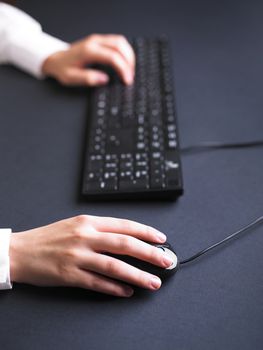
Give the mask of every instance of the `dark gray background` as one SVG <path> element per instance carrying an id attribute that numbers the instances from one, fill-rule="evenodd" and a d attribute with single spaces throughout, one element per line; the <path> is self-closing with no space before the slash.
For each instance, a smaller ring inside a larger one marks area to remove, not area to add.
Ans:
<path id="1" fill-rule="evenodd" d="M 0 161 L 0 227 L 11 227 L 16 231 L 28 229 L 81 213 L 125 217 L 152 225 L 165 232 L 176 249 L 179 257 L 186 257 L 241 227 L 263 213 L 262 185 L 263 173 L 262 147 L 257 149 L 214 151 L 182 156 L 185 193 L 177 202 L 149 202 L 87 203 L 78 201 L 81 161 L 86 122 L 87 101 L 85 89 L 64 88 L 51 80 L 39 81 L 11 67 L 1 66 L 0 71 Z M 263 349 L 263 291 L 262 226 L 183 269 L 156 293 L 138 292 L 129 300 L 117 299 L 76 289 L 56 288 L 44 289 L 23 285 L 15 285 L 14 290 L 0 293 L 0 340 L 2 349 L 152 349 Z M 170 39 L 173 51 L 177 107 L 182 146 L 206 140 L 235 141 L 262 138 L 263 130 L 262 76 L 263 72 L 263 3 L 259 1 L 207 1 L 203 0 L 145 1 L 41 1 L 18 1 L 19 6 L 42 23 L 44 30 L 67 41 L 72 41 L 93 32 L 113 32 L 133 36 L 166 34 Z"/>

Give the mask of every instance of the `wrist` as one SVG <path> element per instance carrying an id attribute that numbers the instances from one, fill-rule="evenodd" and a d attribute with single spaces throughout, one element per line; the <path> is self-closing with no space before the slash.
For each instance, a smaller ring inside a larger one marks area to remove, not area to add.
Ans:
<path id="1" fill-rule="evenodd" d="M 61 56 L 65 53 L 63 51 L 59 51 L 52 54 L 45 59 L 42 65 L 42 69 L 41 67 L 42 73 L 43 75 L 52 77 L 57 78 L 59 70 L 60 70 L 60 64 L 59 64 Z"/>
<path id="2" fill-rule="evenodd" d="M 41 68 L 42 72 L 43 75 L 47 76 L 51 76 L 53 75 L 53 71 L 52 67 L 54 66 L 54 55 L 56 55 L 57 54 L 53 54 L 51 55 L 47 58 L 44 61 Z"/>
<path id="3" fill-rule="evenodd" d="M 10 238 L 9 250 L 10 266 L 10 280 L 13 282 L 19 282 L 21 277 L 20 276 L 20 265 L 21 260 L 20 255 L 21 255 L 19 245 L 20 247 L 19 238 L 19 233 L 13 233 Z"/>

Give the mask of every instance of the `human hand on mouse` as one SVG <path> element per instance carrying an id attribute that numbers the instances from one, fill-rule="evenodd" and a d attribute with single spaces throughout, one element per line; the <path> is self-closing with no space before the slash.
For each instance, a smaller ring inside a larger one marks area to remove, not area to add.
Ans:
<path id="1" fill-rule="evenodd" d="M 153 228 L 133 221 L 115 218 L 81 215 L 75 217 L 56 222 L 46 226 L 22 232 L 12 234 L 10 242 L 10 273 L 11 281 L 31 284 L 41 286 L 75 286 L 117 296 L 128 297 L 133 294 L 133 289 L 124 283 L 132 284 L 155 291 L 160 288 L 162 282 L 159 278 L 103 253 L 108 253 L 128 255 L 165 268 L 171 265 L 172 261 L 162 250 L 144 242 L 164 243 L 166 239 L 165 235 Z"/>
<path id="2" fill-rule="evenodd" d="M 60 51 L 53 54 L 46 59 L 42 66 L 42 71 L 46 76 L 50 76 L 55 78 L 64 85 L 83 85 L 94 86 L 106 84 L 108 82 L 109 78 L 106 73 L 95 69 L 87 68 L 87 65 L 96 63 L 108 65 L 115 69 L 119 75 L 126 84 L 131 84 L 134 78 L 135 60 L 135 56 L 132 47 L 124 36 L 111 34 L 105 35 L 94 34 L 72 44 L 68 50 Z"/>

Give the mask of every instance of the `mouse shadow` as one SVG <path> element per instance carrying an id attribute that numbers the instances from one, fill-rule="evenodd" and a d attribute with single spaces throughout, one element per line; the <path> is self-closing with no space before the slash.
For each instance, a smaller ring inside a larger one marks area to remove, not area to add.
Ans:
<path id="1" fill-rule="evenodd" d="M 118 297 L 105 294 L 89 290 L 79 288 L 69 287 L 40 287 L 24 284 L 15 284 L 12 293 L 12 297 L 18 295 L 20 299 L 23 299 L 37 302 L 41 301 L 53 303 L 55 302 L 59 304 L 62 303 L 95 303 L 99 304 L 116 303 L 123 302 L 126 300 L 133 300 L 133 302 L 140 301 L 148 300 L 154 297 L 155 292 L 137 287 L 133 286 L 134 292 L 133 296 L 129 298 Z M 0 301 L 10 297 L 10 291 L 2 291 L 0 295 Z"/>
<path id="2" fill-rule="evenodd" d="M 0 300 L 8 299 L 11 297 L 18 297 L 21 299 L 39 302 L 62 303 L 98 303 L 96 304 L 118 303 L 127 301 L 134 302 L 139 302 L 148 301 L 156 296 L 156 293 L 160 293 L 168 288 L 173 277 L 173 274 L 164 279 L 160 290 L 154 291 L 141 288 L 133 285 L 129 285 L 134 289 L 134 293 L 132 296 L 127 298 L 114 296 L 97 292 L 91 290 L 73 287 L 40 287 L 27 284 L 20 284 L 14 283 L 13 290 L 11 294 L 9 290 L 3 290 L 0 294 Z"/>

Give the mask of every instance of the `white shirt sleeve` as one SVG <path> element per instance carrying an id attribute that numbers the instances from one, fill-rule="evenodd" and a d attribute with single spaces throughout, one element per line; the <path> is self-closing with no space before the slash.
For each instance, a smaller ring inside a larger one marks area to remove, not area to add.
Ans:
<path id="1" fill-rule="evenodd" d="M 0 2 L 0 63 L 10 63 L 35 76 L 42 79 L 43 75 L 41 70 L 44 60 L 52 54 L 58 51 L 65 50 L 69 47 L 69 44 L 51 36 L 43 32 L 40 24 L 31 17 L 22 11 L 16 8 Z"/>
<path id="2" fill-rule="evenodd" d="M 10 279 L 10 271 L 9 252 L 9 245 L 10 241 L 11 229 L 0 229 L 0 289 L 11 289 L 12 285 Z"/>

